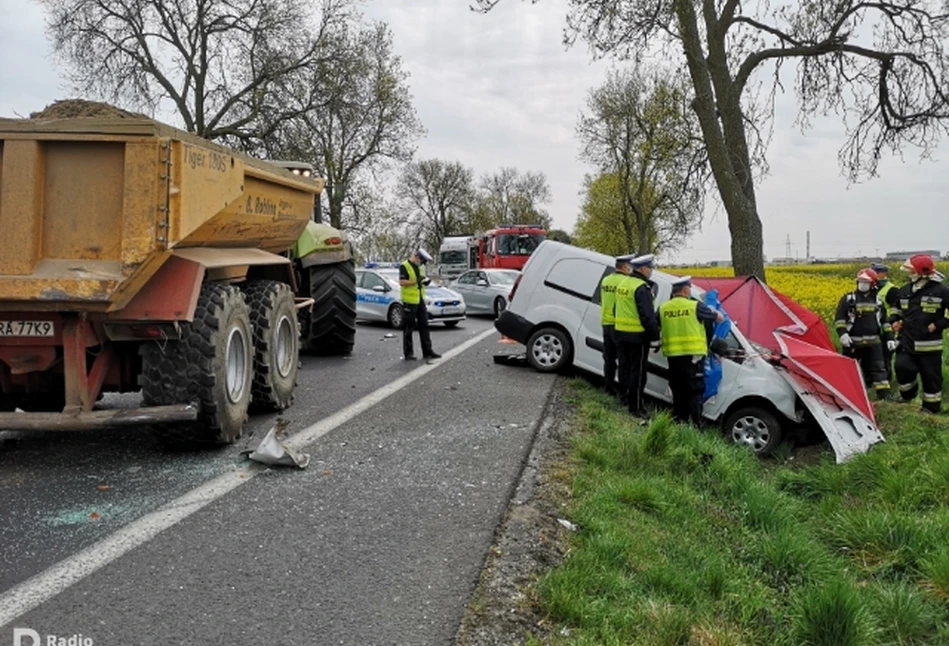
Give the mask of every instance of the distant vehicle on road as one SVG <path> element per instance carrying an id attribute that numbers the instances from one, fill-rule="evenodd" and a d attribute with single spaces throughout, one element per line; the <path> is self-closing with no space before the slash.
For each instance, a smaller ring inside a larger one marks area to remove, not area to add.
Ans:
<path id="1" fill-rule="evenodd" d="M 469 241 L 469 269 L 482 269 L 495 268 L 519 270 L 524 267 L 532 253 L 547 239 L 547 231 L 540 225 L 501 225 L 496 228 L 477 235 Z"/>
<path id="2" fill-rule="evenodd" d="M 451 288 L 463 296 L 470 313 L 480 313 L 493 314 L 496 318 L 507 308 L 509 295 L 520 272 L 515 270 L 497 269 L 476 269 L 465 272 L 450 284 Z"/>
<path id="3" fill-rule="evenodd" d="M 475 238 L 470 235 L 463 235 L 459 236 L 445 236 L 439 249 L 437 264 L 438 268 L 437 273 L 440 278 L 448 280 L 454 279 L 469 269 L 469 241 Z"/>
<path id="4" fill-rule="evenodd" d="M 404 312 L 401 300 L 398 263 L 367 263 L 367 267 L 356 270 L 357 300 L 357 320 L 384 322 L 394 328 L 401 329 L 403 324 Z M 430 322 L 444 323 L 446 327 L 453 327 L 466 318 L 466 304 L 464 299 L 458 292 L 433 284 L 425 287 L 425 300 Z"/>

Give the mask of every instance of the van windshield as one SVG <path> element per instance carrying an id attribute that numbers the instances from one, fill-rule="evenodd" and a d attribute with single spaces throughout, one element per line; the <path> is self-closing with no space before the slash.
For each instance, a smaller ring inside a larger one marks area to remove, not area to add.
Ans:
<path id="1" fill-rule="evenodd" d="M 464 264 L 467 260 L 467 255 L 466 251 L 458 250 L 452 251 L 442 251 L 440 254 L 440 264 Z"/>

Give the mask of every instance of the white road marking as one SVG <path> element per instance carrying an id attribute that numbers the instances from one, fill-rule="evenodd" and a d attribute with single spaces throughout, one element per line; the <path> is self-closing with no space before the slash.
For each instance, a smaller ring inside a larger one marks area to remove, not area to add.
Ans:
<path id="1" fill-rule="evenodd" d="M 266 468 L 252 465 L 242 472 L 229 472 L 204 483 L 156 511 L 152 512 L 12 588 L 0 596 L 0 627 L 5 626 L 17 618 L 56 596 L 133 549 L 148 542 L 160 533 L 180 522 L 204 507 L 251 480 Z M 298 449 L 322 437 L 430 372 L 496 332 L 493 327 L 444 353 L 442 361 L 423 365 L 328 417 L 288 437 L 284 444 Z"/>

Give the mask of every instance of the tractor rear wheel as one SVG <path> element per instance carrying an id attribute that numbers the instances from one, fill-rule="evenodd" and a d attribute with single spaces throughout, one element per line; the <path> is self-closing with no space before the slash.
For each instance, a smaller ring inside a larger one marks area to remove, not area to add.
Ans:
<path id="1" fill-rule="evenodd" d="M 356 330 L 356 285 L 355 262 L 351 259 L 346 261 L 329 265 L 319 265 L 308 267 L 308 273 L 310 296 L 314 301 L 304 332 L 306 349 L 311 352 L 327 355 L 338 355 L 349 354 L 354 347 Z"/>

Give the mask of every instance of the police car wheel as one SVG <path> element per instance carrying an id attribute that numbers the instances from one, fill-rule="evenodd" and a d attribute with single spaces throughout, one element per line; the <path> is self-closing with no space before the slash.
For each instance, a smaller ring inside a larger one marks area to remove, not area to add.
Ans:
<path id="1" fill-rule="evenodd" d="M 387 314 L 387 321 L 390 326 L 394 328 L 401 329 L 404 323 L 404 307 L 399 303 L 393 303 L 390 307 Z"/>
<path id="2" fill-rule="evenodd" d="M 532 367 L 541 372 L 556 372 L 564 369 L 570 359 L 571 353 L 571 341 L 564 332 L 557 328 L 547 327 L 538 330 L 532 334 L 527 343 L 527 355 L 528 361 Z"/>
<path id="3" fill-rule="evenodd" d="M 782 442 L 783 434 L 780 423 L 772 413 L 760 407 L 746 407 L 737 410 L 729 416 L 724 425 L 724 430 L 735 444 L 746 445 L 753 449 L 756 454 L 762 456 L 768 455 Z"/>

